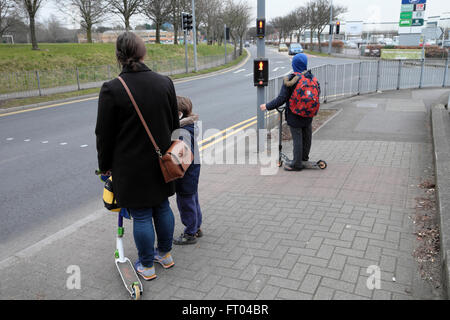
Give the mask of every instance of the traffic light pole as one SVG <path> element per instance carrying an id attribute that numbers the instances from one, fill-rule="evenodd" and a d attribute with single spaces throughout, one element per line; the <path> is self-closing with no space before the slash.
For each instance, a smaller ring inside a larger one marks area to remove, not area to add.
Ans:
<path id="1" fill-rule="evenodd" d="M 185 52 L 185 60 L 186 74 L 189 73 L 188 66 L 188 52 L 187 35 L 187 30 L 184 30 L 184 36 Z"/>
<path id="2" fill-rule="evenodd" d="M 260 105 L 265 103 L 265 87 L 258 86 L 257 89 L 257 153 L 264 151 L 264 140 L 260 136 L 260 130 L 264 129 L 265 125 L 264 120 L 264 112 L 260 110 Z M 265 37 L 261 38 L 258 38 L 257 43 L 257 58 L 261 59 L 265 58 Z M 265 0 L 258 0 L 257 5 L 257 19 L 265 19 Z"/>
<path id="3" fill-rule="evenodd" d="M 193 25 L 193 32 L 194 38 L 193 36 L 194 56 L 194 71 L 196 72 L 198 71 L 197 62 L 197 34 L 196 27 L 195 8 L 195 0 L 192 0 L 192 7 Z"/>
<path id="4" fill-rule="evenodd" d="M 332 0 L 330 2 L 330 23 L 329 21 L 331 32 L 329 36 L 328 54 L 331 55 L 332 45 L 333 37 L 334 33 L 333 18 L 333 5 Z"/>
<path id="5" fill-rule="evenodd" d="M 225 23 L 224 28 L 224 38 L 225 54 L 225 64 L 227 64 L 227 34 L 226 30 L 227 32 L 227 27 Z"/>

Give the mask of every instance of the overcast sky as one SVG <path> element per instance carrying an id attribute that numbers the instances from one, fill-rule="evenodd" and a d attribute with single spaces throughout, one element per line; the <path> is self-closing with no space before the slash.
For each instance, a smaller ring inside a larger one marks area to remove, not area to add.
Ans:
<path id="1" fill-rule="evenodd" d="M 374 1 L 364 0 L 333 0 L 333 4 L 345 6 L 349 10 L 342 17 L 342 21 L 386 22 L 395 22 L 399 20 L 401 3 L 401 0 L 378 0 Z M 269 20 L 275 17 L 287 14 L 296 7 L 305 5 L 309 0 L 266 0 L 266 18 Z M 450 12 L 450 0 L 427 0 L 426 17 L 440 15 L 445 12 Z M 54 1 L 48 1 L 42 9 L 39 16 L 39 20 L 46 20 L 52 14 L 58 17 L 60 21 L 64 23 L 68 26 L 71 26 L 69 20 L 62 13 L 55 9 Z M 257 0 L 246 0 L 253 6 L 254 18 L 256 18 Z M 134 25 L 146 22 L 145 19 L 132 19 L 132 25 Z M 116 21 L 120 24 L 120 18 Z"/>

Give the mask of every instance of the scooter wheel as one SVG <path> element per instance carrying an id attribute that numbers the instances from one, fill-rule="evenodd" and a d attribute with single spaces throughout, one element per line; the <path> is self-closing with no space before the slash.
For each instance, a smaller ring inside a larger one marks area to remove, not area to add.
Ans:
<path id="1" fill-rule="evenodd" d="M 320 159 L 317 163 L 318 167 L 323 170 L 327 168 L 327 163 L 325 161 L 321 160 Z"/>
<path id="2" fill-rule="evenodd" d="M 141 294 L 140 288 L 138 284 L 134 284 L 133 287 L 133 294 L 132 296 L 134 300 L 140 300 Z"/>

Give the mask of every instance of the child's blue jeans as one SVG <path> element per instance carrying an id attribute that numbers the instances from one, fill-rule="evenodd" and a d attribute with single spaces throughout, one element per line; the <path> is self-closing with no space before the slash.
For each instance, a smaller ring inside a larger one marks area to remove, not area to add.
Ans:
<path id="1" fill-rule="evenodd" d="M 199 203 L 198 196 L 198 192 L 193 194 L 183 194 L 177 193 L 177 203 L 180 214 L 181 221 L 185 227 L 184 233 L 191 235 L 195 235 L 195 233 L 199 230 L 202 223 L 202 214 Z"/>

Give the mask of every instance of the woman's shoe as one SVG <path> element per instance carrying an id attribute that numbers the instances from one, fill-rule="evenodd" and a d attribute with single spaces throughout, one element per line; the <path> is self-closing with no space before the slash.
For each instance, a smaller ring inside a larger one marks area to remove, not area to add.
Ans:
<path id="1" fill-rule="evenodd" d="M 173 240 L 173 243 L 177 245 L 184 245 L 195 244 L 197 241 L 197 239 L 195 235 L 190 235 L 186 233 L 182 233 L 178 238 Z"/>
<path id="2" fill-rule="evenodd" d="M 170 253 L 171 252 L 167 253 L 163 256 L 160 256 L 159 253 L 154 255 L 154 261 L 159 263 L 166 269 L 170 268 L 174 266 L 174 262 Z"/>
<path id="3" fill-rule="evenodd" d="M 158 276 L 156 276 L 154 265 L 150 268 L 144 267 L 140 261 L 138 260 L 135 264 L 135 269 L 138 274 L 142 276 L 144 280 L 149 281 L 154 279 Z"/>

